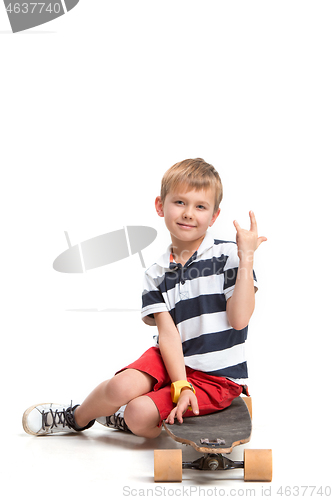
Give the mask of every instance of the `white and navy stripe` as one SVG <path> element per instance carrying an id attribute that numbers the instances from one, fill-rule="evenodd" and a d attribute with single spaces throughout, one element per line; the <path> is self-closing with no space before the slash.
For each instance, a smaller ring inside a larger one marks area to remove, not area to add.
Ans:
<path id="1" fill-rule="evenodd" d="M 186 366 L 217 376 L 227 377 L 242 385 L 248 376 L 245 352 L 245 342 L 247 337 L 248 327 L 241 330 L 234 330 L 228 321 L 226 310 L 226 302 L 231 296 L 235 286 L 239 261 L 237 253 L 237 245 L 233 242 L 215 240 L 208 232 L 201 245 L 184 266 L 170 262 L 170 255 L 171 245 L 163 256 L 152 266 L 146 270 L 144 278 L 144 289 L 142 297 L 142 320 L 149 325 L 155 325 L 154 313 L 165 311 L 169 311 L 180 334 Z M 255 273 L 254 285 L 257 289 Z"/>

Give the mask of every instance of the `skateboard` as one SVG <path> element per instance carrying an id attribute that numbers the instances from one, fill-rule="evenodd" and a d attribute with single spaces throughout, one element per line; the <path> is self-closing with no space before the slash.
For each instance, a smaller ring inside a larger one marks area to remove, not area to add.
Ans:
<path id="1" fill-rule="evenodd" d="M 252 430 L 252 402 L 250 397 L 236 397 L 230 406 L 220 411 L 207 415 L 184 418 L 182 425 L 176 422 L 171 425 L 163 421 L 163 426 L 171 438 L 180 443 L 192 446 L 196 451 L 205 454 L 192 462 L 182 462 L 182 449 L 162 450 L 154 450 L 154 482 L 182 482 L 182 469 L 217 470 L 244 469 L 244 481 L 272 481 L 272 450 L 244 450 L 244 461 L 233 461 L 224 455 L 231 453 L 234 447 L 249 442 Z"/>

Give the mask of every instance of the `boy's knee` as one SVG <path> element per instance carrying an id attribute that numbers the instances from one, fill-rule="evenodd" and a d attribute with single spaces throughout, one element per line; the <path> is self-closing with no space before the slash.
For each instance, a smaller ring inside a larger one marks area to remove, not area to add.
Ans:
<path id="1" fill-rule="evenodd" d="M 155 380 L 149 375 L 134 369 L 125 369 L 125 370 L 117 374 L 111 379 L 107 383 L 105 387 L 105 397 L 116 405 L 122 406 L 134 399 L 141 396 L 141 395 L 151 391 Z"/>
<path id="2" fill-rule="evenodd" d="M 135 398 L 127 404 L 124 414 L 125 421 L 132 431 L 132 432 L 136 433 L 135 431 L 142 427 L 145 421 L 145 416 L 146 410 L 144 406 L 141 402 L 141 398 Z"/>
<path id="3" fill-rule="evenodd" d="M 134 377 L 133 370 L 124 370 L 116 375 L 107 382 L 106 387 L 106 397 L 115 403 L 121 406 L 128 403 L 134 396 L 133 391 L 133 383 Z"/>
<path id="4" fill-rule="evenodd" d="M 124 414 L 125 422 L 134 434 L 144 437 L 157 437 L 160 432 L 158 425 L 160 419 L 158 410 L 153 401 L 148 396 L 143 396 L 134 399 L 127 404 Z"/>

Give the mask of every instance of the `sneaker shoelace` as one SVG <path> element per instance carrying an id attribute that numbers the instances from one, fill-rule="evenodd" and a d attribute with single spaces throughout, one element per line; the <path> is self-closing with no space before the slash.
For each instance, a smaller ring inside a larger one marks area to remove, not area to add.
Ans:
<path id="1" fill-rule="evenodd" d="M 77 426 L 75 422 L 74 415 L 74 411 L 79 405 L 73 407 L 71 406 L 66 409 L 64 407 L 62 411 L 57 410 L 56 408 L 55 413 L 50 407 L 50 410 L 45 412 L 45 410 L 41 411 L 42 419 L 42 427 L 45 431 L 47 426 L 51 429 L 62 425 L 63 428 L 67 426 L 69 429 L 77 430 Z M 48 414 L 51 414 L 52 421 L 51 425 L 47 423 Z"/>
<path id="2" fill-rule="evenodd" d="M 127 425 L 126 424 L 124 418 L 120 415 L 114 414 L 106 417 L 106 425 L 109 427 L 115 428 L 120 430 L 125 431 L 131 432 Z"/>

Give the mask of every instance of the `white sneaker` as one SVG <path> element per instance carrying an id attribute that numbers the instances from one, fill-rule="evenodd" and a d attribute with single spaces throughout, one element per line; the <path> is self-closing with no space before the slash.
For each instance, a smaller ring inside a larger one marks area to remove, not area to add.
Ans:
<path id="1" fill-rule="evenodd" d="M 120 408 L 115 414 L 109 416 L 103 417 L 97 417 L 96 421 L 105 426 L 109 428 L 112 428 L 120 430 L 131 433 L 131 431 L 128 427 L 125 422 L 124 415 L 124 411 L 126 407 L 126 405 Z"/>
<path id="2" fill-rule="evenodd" d="M 85 427 L 81 428 L 77 426 L 74 417 L 74 411 L 79 405 L 72 406 L 72 404 L 69 406 L 51 403 L 47 403 L 45 404 L 35 405 L 30 407 L 24 412 L 22 420 L 23 428 L 28 434 L 37 435 L 43 435 L 61 432 L 66 432 L 81 431 L 89 428 L 94 424 L 94 419 Z"/>

